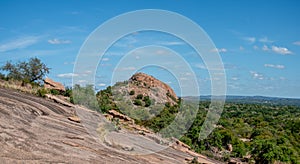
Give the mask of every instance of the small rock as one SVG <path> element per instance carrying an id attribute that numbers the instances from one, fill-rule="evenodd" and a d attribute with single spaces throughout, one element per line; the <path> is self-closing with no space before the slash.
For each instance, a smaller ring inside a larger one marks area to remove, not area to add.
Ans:
<path id="1" fill-rule="evenodd" d="M 70 116 L 72 117 L 68 117 L 69 120 L 75 122 L 80 123 L 81 121 L 79 117 L 75 116 Z"/>
<path id="2" fill-rule="evenodd" d="M 227 144 L 228 151 L 232 152 L 233 150 L 232 144 Z"/>

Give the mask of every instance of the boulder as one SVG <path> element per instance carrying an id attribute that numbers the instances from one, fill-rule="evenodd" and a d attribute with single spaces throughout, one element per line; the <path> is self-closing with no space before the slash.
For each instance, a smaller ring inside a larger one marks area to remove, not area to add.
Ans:
<path id="1" fill-rule="evenodd" d="M 135 122 L 129 117 L 116 111 L 117 110 L 109 110 L 107 113 L 113 116 L 113 118 L 117 118 L 128 122 L 133 122 L 131 123 Z"/>
<path id="2" fill-rule="evenodd" d="M 45 78 L 44 81 L 44 87 L 47 89 L 52 89 L 62 92 L 66 91 L 65 90 L 64 84 L 63 86 L 61 83 L 53 81 L 53 80 L 49 78 Z"/>

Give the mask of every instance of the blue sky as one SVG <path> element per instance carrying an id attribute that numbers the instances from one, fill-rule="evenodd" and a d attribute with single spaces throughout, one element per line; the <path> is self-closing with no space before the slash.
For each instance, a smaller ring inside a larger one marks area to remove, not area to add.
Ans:
<path id="1" fill-rule="evenodd" d="M 256 0 L 248 1 L 235 1 L 231 0 L 225 1 L 181 1 L 177 0 L 153 1 L 111 1 L 103 2 L 99 1 L 59 0 L 45 1 L 32 0 L 26 1 L 7 0 L 0 2 L 0 65 L 4 64 L 8 60 L 14 61 L 23 60 L 36 56 L 52 68 L 48 76 L 67 85 L 71 84 L 72 76 L 78 76 L 73 71 L 74 62 L 81 46 L 93 30 L 106 21 L 120 14 L 141 9 L 161 9 L 176 12 L 190 19 L 202 27 L 210 37 L 216 46 L 224 63 L 226 74 L 228 95 L 256 95 L 282 97 L 295 97 L 300 98 L 300 74 L 299 70 L 300 52 L 300 1 L 260 1 Z M 106 88 L 111 83 L 111 74 L 115 69 L 117 62 L 121 59 L 122 55 L 133 49 L 151 44 L 167 47 L 182 55 L 184 59 L 188 62 L 196 73 L 200 87 L 200 93 L 204 95 L 210 94 L 210 85 L 211 79 L 203 63 L 188 44 L 177 38 L 160 32 L 144 31 L 126 36 L 118 41 L 107 51 L 99 65 L 96 78 L 96 89 Z M 141 70 L 154 76 L 171 85 L 178 94 L 180 89 L 176 80 L 167 71 L 156 68 L 147 67 Z M 127 71 L 134 70 L 134 66 L 123 69 Z M 187 76 L 181 78 L 189 80 Z"/>

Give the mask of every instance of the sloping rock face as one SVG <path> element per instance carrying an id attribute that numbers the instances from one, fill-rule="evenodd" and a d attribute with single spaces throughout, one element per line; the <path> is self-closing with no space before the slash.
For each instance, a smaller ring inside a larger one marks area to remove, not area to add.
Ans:
<path id="1" fill-rule="evenodd" d="M 77 164 L 84 163 L 99 163 L 114 164 L 118 163 L 127 164 L 154 164 L 158 163 L 173 164 L 189 163 L 194 156 L 187 153 L 174 149 L 170 147 L 159 152 L 146 155 L 132 155 L 121 153 L 109 148 L 100 142 L 89 133 L 85 125 L 90 125 L 85 123 L 91 120 L 90 118 L 99 118 L 101 114 L 82 107 L 76 106 L 63 105 L 38 97 L 11 90 L 0 88 L 0 163 L 73 163 Z M 129 136 L 139 138 L 137 134 L 124 131 L 123 137 Z M 76 119 L 77 113 L 82 113 L 87 114 L 87 119 L 80 117 L 81 121 Z M 201 163 L 217 163 L 205 158 L 201 158 Z M 156 142 L 147 139 L 151 146 Z M 95 124 L 90 124 L 99 126 L 97 121 Z"/>
<path id="2" fill-rule="evenodd" d="M 132 99 L 136 98 L 136 96 L 141 94 L 144 96 L 142 97 L 149 96 L 150 100 L 154 100 L 155 104 L 164 104 L 168 102 L 172 105 L 173 105 L 177 104 L 178 98 L 173 89 L 168 85 L 152 76 L 148 75 L 144 73 L 136 73 L 129 79 L 128 84 L 127 91 L 128 93 L 133 92 L 135 93 L 131 95 Z"/>
<path id="3" fill-rule="evenodd" d="M 63 86 L 61 83 L 53 81 L 53 80 L 49 78 L 45 78 L 44 81 L 44 87 L 47 89 L 54 89 L 58 91 L 64 92 L 65 90 L 64 84 Z"/>

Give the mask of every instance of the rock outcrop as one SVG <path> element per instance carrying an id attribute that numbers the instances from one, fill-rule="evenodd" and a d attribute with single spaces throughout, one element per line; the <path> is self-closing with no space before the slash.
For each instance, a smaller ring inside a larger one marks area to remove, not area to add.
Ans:
<path id="1" fill-rule="evenodd" d="M 174 105 L 177 104 L 178 98 L 174 91 L 170 86 L 163 82 L 151 76 L 144 73 L 136 73 L 131 77 L 125 85 L 121 85 L 119 86 L 117 85 L 114 87 L 117 92 L 122 93 L 126 92 L 130 96 L 131 100 L 135 100 L 138 95 L 143 95 L 143 97 L 149 96 L 149 97 L 152 101 L 153 105 L 165 105 L 166 103 L 170 103 L 170 105 Z"/>
<path id="2" fill-rule="evenodd" d="M 105 163 L 109 164 L 113 163 L 136 164 L 142 163 L 145 164 L 154 164 L 158 163 L 175 164 L 188 163 L 196 156 L 170 147 L 156 153 L 152 153 L 144 155 L 127 154 L 108 147 L 105 143 L 101 143 L 87 127 L 98 127 L 101 114 L 91 110 L 78 106 L 72 106 L 64 105 L 35 96 L 7 89 L 0 88 L 0 159 L 1 163 L 94 163 Z M 125 130 L 120 130 L 120 132 L 113 132 L 107 139 L 114 134 L 124 136 L 108 140 L 112 147 L 116 146 L 128 152 L 147 146 L 150 148 L 158 144 L 145 135 L 141 135 Z M 133 139 L 128 141 L 138 141 L 136 143 L 149 143 L 146 145 L 121 145 L 118 143 L 127 143 L 126 139 Z M 199 157 L 199 162 L 204 163 L 217 163 L 217 162 L 204 158 Z M 117 117 L 122 117 L 115 112 L 113 114 Z M 118 139 L 126 142 L 116 142 Z M 95 134 L 99 134 L 99 131 L 95 131 Z M 78 113 L 81 114 L 79 119 Z"/>
<path id="3" fill-rule="evenodd" d="M 66 91 L 65 90 L 64 84 L 63 86 L 61 83 L 53 81 L 53 80 L 49 78 L 45 78 L 44 81 L 44 87 L 47 89 L 52 89 L 62 92 Z"/>

